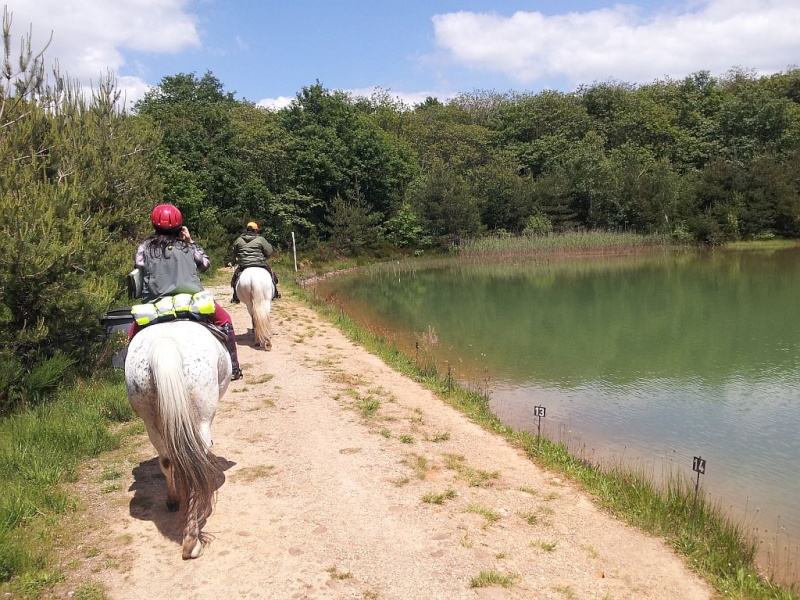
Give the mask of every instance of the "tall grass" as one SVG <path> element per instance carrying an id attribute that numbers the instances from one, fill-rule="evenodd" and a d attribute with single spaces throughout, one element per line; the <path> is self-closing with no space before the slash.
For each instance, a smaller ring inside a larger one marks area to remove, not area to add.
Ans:
<path id="1" fill-rule="evenodd" d="M 411 358 L 382 336 L 365 329 L 344 314 L 340 308 L 325 303 L 311 292 L 299 288 L 297 295 L 316 308 L 319 313 L 340 328 L 349 339 L 360 344 L 392 367 L 420 383 L 484 428 L 504 437 L 511 444 L 524 450 L 532 460 L 549 469 L 564 474 L 580 484 L 604 508 L 634 526 L 661 537 L 686 558 L 687 565 L 701 575 L 723 596 L 748 600 L 798 600 L 797 590 L 783 587 L 761 573 L 755 562 L 756 540 L 730 518 L 718 505 L 708 502 L 701 496 L 695 505 L 693 486 L 678 474 L 670 474 L 658 485 L 645 473 L 618 466 L 605 467 L 572 455 L 567 446 L 503 424 L 490 410 L 486 390 L 465 388 L 455 382 L 450 367 L 444 372 L 438 368 L 432 353 L 425 349 Z"/>
<path id="2" fill-rule="evenodd" d="M 463 240 L 456 249 L 459 255 L 472 257 L 477 256 L 511 256 L 544 253 L 589 253 L 598 254 L 649 248 L 674 246 L 675 244 L 669 237 L 661 235 L 644 235 L 626 232 L 592 230 L 549 235 L 491 235 Z"/>
<path id="3" fill-rule="evenodd" d="M 76 502 L 63 488 L 63 484 L 75 480 L 77 467 L 83 460 L 119 446 L 121 433 L 112 433 L 109 424 L 131 420 L 135 416 L 128 403 L 121 374 L 115 372 L 106 379 L 80 383 L 57 394 L 54 400 L 0 419 L 0 545 L 0 590 L 35 592 L 35 587 L 52 584 L 57 575 L 51 561 L 52 533 L 59 516 L 75 508 Z"/>

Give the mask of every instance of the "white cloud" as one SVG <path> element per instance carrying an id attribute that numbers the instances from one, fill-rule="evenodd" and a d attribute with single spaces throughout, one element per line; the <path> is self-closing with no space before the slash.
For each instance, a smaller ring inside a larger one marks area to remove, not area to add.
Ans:
<path id="1" fill-rule="evenodd" d="M 633 5 L 617 5 L 612 8 L 547 16 L 537 12 L 518 12 L 509 17 L 484 13 L 460 12 L 438 15 L 433 20 L 437 45 L 456 63 L 469 68 L 502 73 L 520 84 L 531 84 L 539 80 L 562 78 L 574 84 L 613 79 L 635 83 L 645 83 L 664 76 L 681 77 L 700 70 L 722 73 L 737 65 L 763 74 L 782 71 L 797 61 L 797 32 L 800 27 L 800 4 L 795 0 L 698 0 L 689 8 L 674 8 L 647 15 Z"/>
<path id="2" fill-rule="evenodd" d="M 272 110 L 279 110 L 286 107 L 290 105 L 295 98 L 294 96 L 292 97 L 280 96 L 277 98 L 266 98 L 259 101 L 255 105 Z"/>
<path id="3" fill-rule="evenodd" d="M 424 91 L 416 92 L 397 92 L 376 86 L 371 88 L 348 89 L 340 91 L 347 93 L 352 97 L 372 98 L 375 95 L 381 96 L 385 94 L 392 99 L 410 107 L 424 102 L 428 97 L 438 98 L 442 103 L 452 98 L 457 94 L 449 92 L 428 92 Z M 297 98 L 295 96 L 291 97 L 281 96 L 277 98 L 266 98 L 255 103 L 259 106 L 273 110 L 279 110 L 288 106 Z"/>
<path id="4" fill-rule="evenodd" d="M 7 0 L 6 5 L 12 17 L 12 39 L 21 40 L 32 30 L 32 48 L 36 53 L 45 46 L 52 33 L 52 40 L 45 52 L 45 63 L 48 67 L 57 61 L 62 74 L 87 86 L 109 73 L 118 73 L 127 66 L 123 51 L 128 50 L 157 53 L 176 53 L 189 48 L 199 47 L 200 40 L 196 25 L 196 17 L 188 11 L 188 0 L 41 0 Z M 129 104 L 142 96 L 149 86 L 142 77 L 134 76 L 117 77 L 118 86 L 125 92 Z M 12 57 L 15 61 L 19 46 L 16 42 L 12 47 Z"/>

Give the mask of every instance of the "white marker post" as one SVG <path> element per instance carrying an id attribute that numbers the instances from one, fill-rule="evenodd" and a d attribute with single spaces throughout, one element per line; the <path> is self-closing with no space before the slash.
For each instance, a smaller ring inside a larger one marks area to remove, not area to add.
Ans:
<path id="1" fill-rule="evenodd" d="M 298 269 L 297 264 L 296 251 L 295 236 L 294 232 L 291 233 L 292 237 L 293 250 L 294 262 L 294 266 L 296 273 Z"/>

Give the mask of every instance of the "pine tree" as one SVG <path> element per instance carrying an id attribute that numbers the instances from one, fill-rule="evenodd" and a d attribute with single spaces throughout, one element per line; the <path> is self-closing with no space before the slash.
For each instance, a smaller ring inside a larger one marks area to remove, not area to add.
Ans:
<path id="1" fill-rule="evenodd" d="M 4 54 L 0 84 L 0 412 L 41 399 L 70 373 L 86 374 L 95 367 L 106 337 L 100 320 L 111 306 L 120 302 L 125 275 L 132 264 L 133 241 L 141 237 L 147 214 L 159 197 L 160 187 L 151 174 L 150 157 L 159 140 L 147 121 L 129 116 L 119 106 L 120 97 L 110 76 L 89 92 L 63 79 L 55 68 L 51 78 L 44 75 L 43 53 L 33 54 L 28 37 L 19 60 L 20 71 L 12 71 L 10 17 L 6 11 L 3 22 Z"/>

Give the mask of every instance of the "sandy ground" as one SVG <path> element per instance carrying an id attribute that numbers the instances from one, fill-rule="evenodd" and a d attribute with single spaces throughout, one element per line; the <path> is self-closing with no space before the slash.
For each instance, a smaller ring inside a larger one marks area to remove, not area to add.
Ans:
<path id="1" fill-rule="evenodd" d="M 228 288 L 211 288 L 233 316 L 245 379 L 232 383 L 220 406 L 213 428 L 214 452 L 223 474 L 214 511 L 204 530 L 214 537 L 201 559 L 183 562 L 174 513 L 165 511 L 165 483 L 145 434 L 132 440 L 122 453 L 90 463 L 76 486 L 89 506 L 83 517 L 86 530 L 67 586 L 89 581 L 104 585 L 108 598 L 122 600 L 271 598 L 278 599 L 545 599 L 711 599 L 712 591 L 661 542 L 622 524 L 595 507 L 573 484 L 536 466 L 502 439 L 483 430 L 420 386 L 351 342 L 288 293 L 272 304 L 273 351 L 255 349 L 245 305 L 230 306 Z M 512 585 L 472 585 L 483 572 L 509 577 Z M 122 473 L 116 484 L 100 475 L 112 469 Z M 426 494 L 445 496 L 441 504 L 423 501 Z M 375 411 L 366 417 L 362 409 L 371 406 Z"/>

